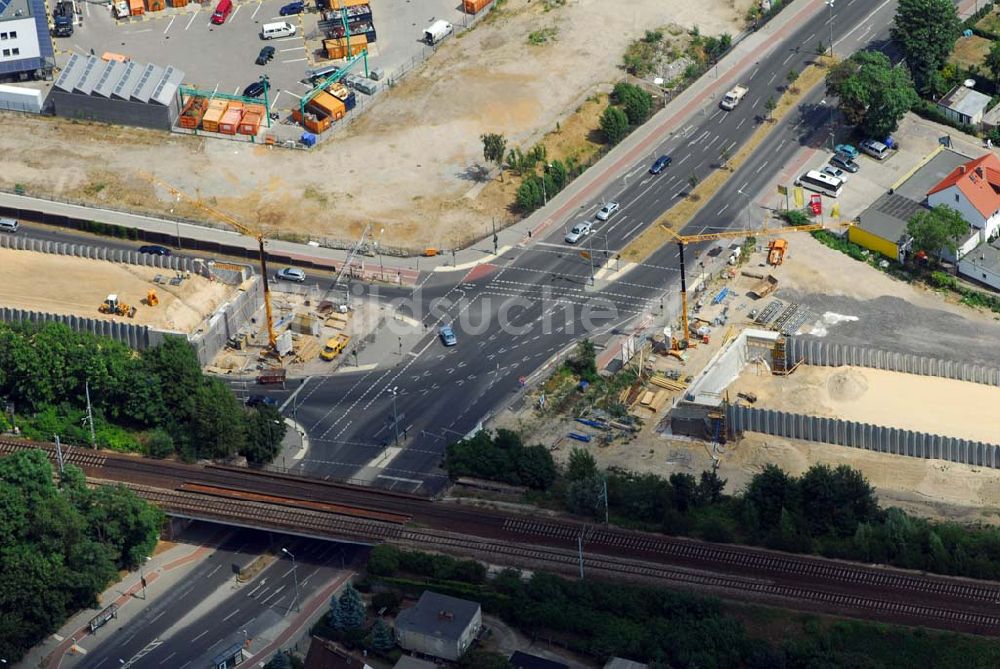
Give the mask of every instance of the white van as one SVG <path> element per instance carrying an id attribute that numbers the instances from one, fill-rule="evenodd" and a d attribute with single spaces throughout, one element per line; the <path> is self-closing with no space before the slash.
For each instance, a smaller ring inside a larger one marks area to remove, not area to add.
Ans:
<path id="1" fill-rule="evenodd" d="M 292 36 L 296 34 L 296 28 L 290 23 L 286 21 L 264 24 L 261 29 L 260 34 L 261 39 L 271 39 Z"/>
<path id="2" fill-rule="evenodd" d="M 424 30 L 423 41 L 427 44 L 433 46 L 437 44 L 453 32 L 453 26 L 449 22 L 442 20 L 437 20 Z"/>
<path id="3" fill-rule="evenodd" d="M 12 233 L 18 231 L 18 221 L 14 219 L 8 218 L 0 218 L 0 232 L 8 232 Z"/>

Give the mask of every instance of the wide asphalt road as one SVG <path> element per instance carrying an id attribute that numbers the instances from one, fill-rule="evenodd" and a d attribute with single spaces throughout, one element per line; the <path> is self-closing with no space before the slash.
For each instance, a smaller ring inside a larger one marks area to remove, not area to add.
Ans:
<path id="1" fill-rule="evenodd" d="M 399 335 L 416 344 L 396 354 L 387 348 L 384 362 L 372 370 L 344 372 L 311 382 L 297 399 L 297 419 L 307 430 L 311 448 L 293 469 L 313 476 L 360 479 L 401 490 L 433 492 L 446 482 L 439 467 L 445 445 L 472 430 L 520 389 L 520 382 L 556 354 L 585 336 L 599 339 L 612 330 L 638 324 L 664 309 L 661 298 L 678 287 L 677 247 L 668 244 L 642 264 L 625 273 L 592 280 L 594 266 L 579 251 L 588 249 L 596 266 L 604 262 L 605 248 L 611 257 L 684 196 L 692 173 L 702 179 L 718 164 L 722 148 L 734 153 L 763 120 L 767 98 L 779 98 L 789 70 L 802 71 L 815 56 L 817 42 L 829 44 L 830 14 L 825 8 L 762 54 L 743 82 L 751 91 L 735 110 L 725 113 L 715 105 L 725 91 L 719 88 L 712 101 L 642 160 L 624 169 L 604 192 L 594 192 L 578 214 L 527 247 L 511 250 L 493 263 L 476 267 L 456 283 L 453 275 L 431 275 L 400 310 L 414 325 L 408 333 L 386 332 L 381 336 L 394 342 Z M 688 234 L 745 226 L 748 203 L 803 145 L 822 146 L 831 119 L 818 91 L 803 102 L 800 115 L 790 114 L 683 231 Z M 838 56 L 870 45 L 883 46 L 895 8 L 894 0 L 875 5 L 865 0 L 838 0 L 833 11 Z M 591 220 L 602 202 L 613 198 L 622 209 L 578 247 L 564 244 L 565 229 L 577 221 Z M 441 324 L 453 324 L 459 341 L 455 347 L 444 347 L 435 334 Z M 647 174 L 654 157 L 664 154 L 671 155 L 674 163 L 658 176 Z M 691 267 L 699 250 L 693 247 L 688 262 Z"/>
<path id="2" fill-rule="evenodd" d="M 81 669 L 115 669 L 121 667 L 209 667 L 214 654 L 249 638 L 251 654 L 258 637 L 262 648 L 264 633 L 282 624 L 282 618 L 295 613 L 296 575 L 300 601 L 336 574 L 344 562 L 350 563 L 357 548 L 321 541 L 279 537 L 296 559 L 295 570 L 290 559 L 282 555 L 249 583 L 234 588 L 233 562 L 243 563 L 268 549 L 268 534 L 245 530 L 239 532 L 200 564 L 175 587 L 153 599 L 142 613 L 121 627 L 111 629 L 113 621 L 83 646 L 97 643 L 76 661 L 66 660 L 64 665 Z"/>

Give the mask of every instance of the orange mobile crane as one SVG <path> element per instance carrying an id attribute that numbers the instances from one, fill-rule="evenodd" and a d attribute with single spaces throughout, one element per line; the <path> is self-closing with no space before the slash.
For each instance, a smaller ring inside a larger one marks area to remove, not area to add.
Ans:
<path id="1" fill-rule="evenodd" d="M 274 329 L 272 308 L 266 260 L 265 241 L 263 232 L 249 227 L 227 214 L 219 211 L 205 204 L 198 199 L 148 173 L 140 172 L 141 176 L 152 184 L 163 188 L 176 197 L 184 199 L 222 222 L 226 223 L 243 235 L 256 239 L 259 247 L 259 260 L 263 285 L 269 353 L 277 356 L 277 337 Z"/>
<path id="2" fill-rule="evenodd" d="M 690 335 L 688 315 L 686 276 L 684 254 L 684 248 L 687 244 L 722 239 L 779 235 L 790 233 L 809 232 L 824 229 L 825 225 L 818 223 L 805 225 L 774 228 L 764 228 L 749 230 L 731 230 L 693 235 L 681 235 L 661 223 L 662 228 L 672 236 L 678 245 L 681 285 L 682 311 L 682 341 L 686 343 Z M 849 226 L 852 224 L 848 222 L 834 225 Z"/>

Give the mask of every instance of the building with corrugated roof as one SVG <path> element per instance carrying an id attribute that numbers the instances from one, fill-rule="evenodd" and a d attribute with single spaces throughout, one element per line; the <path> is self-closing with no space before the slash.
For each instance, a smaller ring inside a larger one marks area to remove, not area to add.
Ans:
<path id="1" fill-rule="evenodd" d="M 164 67 L 132 61 L 103 60 L 97 56 L 73 54 L 56 81 L 50 97 L 56 115 L 68 118 L 98 121 L 111 124 L 129 125 L 169 131 L 175 123 L 179 112 L 178 89 L 184 79 L 184 72 L 172 66 Z"/>
<path id="2" fill-rule="evenodd" d="M 42 79 L 50 75 L 55 64 L 53 45 L 49 30 L 44 0 L 0 0 L 0 78 Z"/>

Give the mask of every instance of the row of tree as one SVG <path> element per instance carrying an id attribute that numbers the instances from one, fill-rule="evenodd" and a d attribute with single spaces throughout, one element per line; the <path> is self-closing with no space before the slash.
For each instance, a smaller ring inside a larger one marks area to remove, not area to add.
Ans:
<path id="1" fill-rule="evenodd" d="M 252 463 L 267 463 L 276 455 L 286 428 L 278 412 L 268 405 L 247 411 L 223 382 L 203 375 L 194 350 L 182 337 L 169 337 L 160 345 L 137 353 L 118 342 L 53 323 L 42 324 L 0 325 L 0 396 L 15 406 L 19 429 L 28 437 L 49 441 L 57 433 L 68 443 L 90 445 L 90 433 L 84 422 L 88 392 L 93 409 L 97 446 L 122 450 L 143 450 L 154 458 L 177 454 L 185 459 L 224 458 L 240 452 Z"/>
<path id="2" fill-rule="evenodd" d="M 483 430 L 471 437 L 451 444 L 446 448 L 445 467 L 451 478 L 470 477 L 486 479 L 543 490 L 549 488 L 556 479 L 557 470 L 550 452 L 542 445 L 525 446 L 519 434 L 511 430 L 501 429 L 493 433 Z"/>
<path id="3" fill-rule="evenodd" d="M 111 582 L 117 579 L 119 570 L 133 568 L 153 551 L 163 519 L 162 513 L 123 486 L 88 488 L 82 471 L 69 464 L 55 480 L 47 456 L 41 451 L 22 451 L 0 459 L 0 588 L 0 656 L 14 665 L 28 649 L 41 641 L 77 610 L 95 606 L 98 594 Z"/>
<path id="4" fill-rule="evenodd" d="M 605 109 L 600 119 L 600 128 L 610 145 L 614 145 L 618 143 L 628 135 L 632 128 L 642 124 L 647 120 L 652 112 L 652 96 L 641 87 L 627 83 L 621 82 L 616 84 L 610 97 L 610 103 Z"/>
<path id="5" fill-rule="evenodd" d="M 676 668 L 759 669 L 850 667 L 876 669 L 883 667 L 920 666 L 943 668 L 994 667 L 1000 660 L 1000 646 L 995 641 L 951 634 L 937 634 L 859 622 L 842 622 L 824 626 L 797 616 L 783 619 L 770 612 L 765 616 L 780 633 L 781 640 L 773 643 L 767 630 L 752 635 L 718 600 L 652 587 L 592 580 L 568 580 L 538 571 L 529 576 L 516 570 L 504 570 L 491 579 L 475 582 L 443 580 L 423 572 L 409 570 L 409 565 L 425 565 L 442 557 L 426 555 L 424 560 L 414 559 L 414 553 L 380 545 L 372 551 L 368 568 L 369 580 L 383 588 L 401 589 L 413 597 L 426 588 L 479 602 L 485 612 L 498 616 L 535 640 L 555 639 L 572 650 L 593 656 L 603 662 L 613 655 L 647 663 L 653 669 Z M 505 658 L 475 650 L 462 660 L 459 666 L 480 669 L 508 668 Z M 752 618 L 763 612 L 751 610 L 746 616 Z"/>

